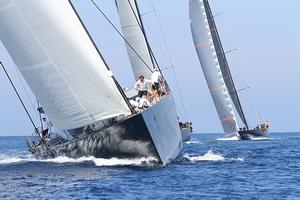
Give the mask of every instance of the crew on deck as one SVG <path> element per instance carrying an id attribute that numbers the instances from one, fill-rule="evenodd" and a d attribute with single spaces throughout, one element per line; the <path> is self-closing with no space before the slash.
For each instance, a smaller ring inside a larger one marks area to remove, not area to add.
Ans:
<path id="1" fill-rule="evenodd" d="M 49 133 L 51 129 L 52 124 L 50 124 L 52 123 L 45 118 L 47 117 L 43 117 L 42 120 L 42 137 L 46 137 Z"/>
<path id="2" fill-rule="evenodd" d="M 134 88 L 138 91 L 138 97 L 140 97 L 140 99 L 143 95 L 147 95 L 148 97 L 148 91 L 150 91 L 152 83 L 150 80 L 146 79 L 145 79 L 143 75 L 141 75 L 140 74 L 139 79 L 135 84 Z"/>
<path id="3" fill-rule="evenodd" d="M 142 75 L 139 76 L 139 80 L 135 83 L 134 87 L 138 92 L 138 94 L 135 100 L 129 100 L 130 103 L 134 109 L 138 112 L 147 108 L 151 107 L 151 105 L 155 104 L 161 100 L 162 96 L 168 94 L 167 89 L 167 87 L 162 75 L 161 74 L 157 69 L 155 69 L 151 76 L 151 81 L 147 79 Z"/>
<path id="4" fill-rule="evenodd" d="M 153 85 L 153 88 L 157 90 L 160 88 L 160 83 L 162 82 L 163 78 L 161 73 L 156 69 L 155 69 L 151 76 L 151 80 Z"/>
<path id="5" fill-rule="evenodd" d="M 41 126 L 40 130 L 38 132 L 40 136 L 40 143 L 39 141 L 38 145 L 44 144 L 46 143 L 46 139 L 50 137 L 49 133 L 50 133 L 52 125 L 50 121 L 48 121 L 46 117 L 43 117 L 42 119 Z"/>

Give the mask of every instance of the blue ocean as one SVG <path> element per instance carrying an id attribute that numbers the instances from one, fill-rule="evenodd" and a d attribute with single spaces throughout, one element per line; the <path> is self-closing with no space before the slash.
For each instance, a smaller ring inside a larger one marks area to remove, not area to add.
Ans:
<path id="1" fill-rule="evenodd" d="M 300 199 L 300 133 L 271 133 L 268 138 L 251 141 L 239 141 L 235 138 L 225 138 L 220 134 L 193 134 L 191 140 L 185 143 L 181 156 L 174 162 L 164 167 L 153 165 L 154 158 L 120 159 L 104 159 L 89 157 L 77 159 L 72 159 L 64 157 L 48 160 L 36 160 L 27 152 L 25 144 L 25 137 L 0 137 L 0 199 L 265 199 Z"/>

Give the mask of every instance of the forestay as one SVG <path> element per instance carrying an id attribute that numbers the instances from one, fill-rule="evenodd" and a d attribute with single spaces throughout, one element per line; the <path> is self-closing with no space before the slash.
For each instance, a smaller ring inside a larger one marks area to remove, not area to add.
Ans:
<path id="1" fill-rule="evenodd" d="M 192 34 L 196 50 L 204 73 L 207 83 L 223 128 L 225 133 L 229 134 L 237 132 L 238 127 L 237 126 L 236 118 L 234 114 L 230 100 L 228 91 L 225 85 L 224 79 L 220 68 L 220 64 L 218 59 L 217 54 L 213 41 L 210 27 L 208 23 L 208 17 L 202 0 L 189 0 L 189 7 L 191 26 Z"/>
<path id="2" fill-rule="evenodd" d="M 117 8 L 124 37 L 126 40 L 126 45 L 128 54 L 133 71 L 136 81 L 140 75 L 144 75 L 146 79 L 150 79 L 152 72 L 154 68 L 150 53 L 148 48 L 146 39 L 144 34 L 142 30 L 142 25 L 137 6 L 135 0 L 115 0 Z"/>
<path id="3" fill-rule="evenodd" d="M 53 124 L 59 128 L 64 129 L 69 129 L 81 127 L 100 120 L 120 115 L 129 112 L 129 108 L 119 91 L 113 79 L 104 62 L 76 14 L 71 4 L 68 0 L 32 0 L 28 1 L 20 0 L 2 0 L 0 3 L 0 38 L 6 48 L 29 86 L 43 107 Z"/>

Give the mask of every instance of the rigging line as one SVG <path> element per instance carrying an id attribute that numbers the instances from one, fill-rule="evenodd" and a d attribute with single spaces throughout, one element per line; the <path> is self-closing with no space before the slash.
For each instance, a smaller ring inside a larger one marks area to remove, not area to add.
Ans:
<path id="1" fill-rule="evenodd" d="M 166 52 L 168 60 L 169 60 L 170 65 L 172 68 L 174 79 L 175 79 L 176 87 L 178 91 L 182 108 L 183 108 L 185 114 L 185 118 L 189 121 L 185 106 L 183 101 L 182 92 L 179 85 L 177 77 L 175 67 L 174 69 L 174 65 L 172 61 L 168 47 L 167 42 L 162 29 L 161 23 L 160 23 L 158 15 L 153 2 L 154 1 L 150 0 L 151 5 L 155 15 L 157 23 L 159 27 L 160 34 L 162 35 L 163 43 L 163 44 L 165 47 Z"/>
<path id="2" fill-rule="evenodd" d="M 174 66 L 172 62 L 172 61 L 168 47 L 166 40 L 166 39 L 163 32 L 161 23 L 160 22 L 159 17 L 155 8 L 154 4 L 152 0 L 150 0 L 151 5 L 154 12 L 155 17 L 159 28 L 159 31 L 162 36 L 163 42 L 164 47 L 165 45 L 165 49 L 167 56 L 168 59 L 170 64 L 173 66 Z"/>
<path id="3" fill-rule="evenodd" d="M 155 11 L 152 10 L 144 13 L 141 13 L 140 16 L 142 16 L 150 14 Z"/>
<path id="4" fill-rule="evenodd" d="M 155 36 L 154 32 L 150 29 L 148 29 L 148 31 L 152 37 L 155 42 L 157 43 L 158 47 L 164 55 L 168 60 L 168 61 L 171 66 L 170 60 L 167 53 L 166 52 L 166 51 L 162 45 L 160 44 L 159 39 Z M 146 25 L 147 27 L 147 24 Z M 163 72 L 163 69 L 162 70 Z"/>
<path id="5" fill-rule="evenodd" d="M 153 53 L 151 48 L 147 39 L 146 33 L 143 25 L 141 17 L 137 17 L 140 16 L 141 16 L 139 10 L 138 6 L 135 0 L 135 5 L 137 10 L 138 16 L 137 15 L 135 12 L 133 7 L 130 1 L 131 0 L 127 0 L 132 12 L 134 15 L 135 19 L 138 24 L 139 27 L 142 32 L 143 35 L 149 52 L 153 65 L 154 65 L 153 61 L 155 61 L 156 64 L 159 69 L 159 66 L 155 56 L 154 53 Z"/>
<path id="6" fill-rule="evenodd" d="M 24 80 L 22 79 L 19 71 L 15 65 L 14 66 L 15 69 L 21 84 L 24 91 L 32 107 L 35 112 L 35 113 L 38 117 L 38 112 L 36 110 L 35 105 L 30 97 L 30 96 L 24 84 Z"/>
<path id="7" fill-rule="evenodd" d="M 137 10 L 137 14 L 136 14 L 132 5 L 130 1 L 131 0 L 128 0 L 128 4 L 130 5 L 131 10 L 135 17 L 137 24 L 138 22 L 139 27 L 141 30 L 145 38 L 146 44 L 150 53 L 150 55 L 153 63 L 153 59 L 154 61 L 161 74 L 163 75 L 162 71 L 155 56 L 149 43 L 147 39 L 146 33 L 144 28 L 143 23 L 139 10 L 138 6 L 135 0 L 135 5 Z M 181 114 L 183 113 L 180 113 L 181 115 L 185 117 L 186 121 L 188 119 L 187 114 L 185 108 L 183 104 L 182 98 L 178 84 L 177 78 L 176 75 L 174 75 L 175 83 L 176 81 L 177 90 L 179 91 L 179 95 L 181 100 L 181 103 L 183 107 L 184 113 L 184 115 Z M 172 62 L 170 62 L 171 66 L 172 69 L 174 74 L 175 74 L 175 71 L 173 67 L 172 66 Z M 154 7 L 152 4 L 152 12 L 156 12 Z M 169 60 L 170 61 L 170 57 Z"/>
<path id="8" fill-rule="evenodd" d="M 153 70 L 143 59 L 137 52 L 133 47 L 126 39 L 122 34 L 116 27 L 112 22 L 107 16 L 94 1 L 95 0 L 91 0 L 92 3 L 96 8 L 104 17 L 110 24 L 118 34 L 125 42 L 133 51 L 138 57 L 145 65 L 150 71 L 152 74 Z"/>
<path id="9" fill-rule="evenodd" d="M 144 36 L 147 47 L 150 54 L 151 59 L 154 66 L 154 61 L 156 65 L 163 77 L 164 79 L 164 76 L 161 70 L 157 60 L 153 52 L 147 39 L 146 33 L 144 28 L 143 25 L 141 17 L 139 17 L 137 17 L 140 16 L 139 9 L 137 4 L 135 0 L 135 4 L 137 10 L 138 15 L 138 16 L 137 16 L 134 10 L 130 1 L 131 0 L 128 0 L 128 2 L 130 6 L 131 10 L 135 17 L 137 24 L 138 22 L 139 27 L 141 30 Z M 138 19 L 140 18 L 140 20 Z"/>
<path id="10" fill-rule="evenodd" d="M 179 86 L 177 77 L 176 72 L 174 68 L 174 66 L 170 67 L 172 68 L 173 73 L 177 89 L 179 93 L 180 101 L 183 108 L 184 114 L 186 120 L 189 121 L 189 119 L 184 105 L 181 91 Z"/>
<path id="11" fill-rule="evenodd" d="M 255 102 L 251 93 L 251 90 L 250 90 L 246 93 L 249 99 L 249 101 L 252 105 L 251 108 L 252 108 L 251 110 L 253 113 L 258 123 L 260 123 L 263 121 L 261 116 L 257 108 L 257 106 Z M 242 85 L 249 85 L 248 80 L 249 79 L 245 79 L 245 77 L 243 73 L 241 73 L 241 71 L 238 66 L 241 66 L 241 65 L 238 61 L 236 54 L 234 54 L 233 64 L 235 68 L 235 69 L 240 76 L 238 76 L 240 82 L 242 82 Z M 225 31 L 228 33 L 230 33 L 226 35 L 232 36 L 232 35 L 226 25 L 223 21 L 222 19 L 221 22 Z M 229 42 L 232 47 L 232 37 L 229 37 Z M 246 66 L 242 65 L 242 68 L 246 68 L 244 67 Z M 217 16 L 219 15 L 214 15 Z M 228 52 L 229 53 L 232 51 Z M 243 76 L 242 78 L 240 77 Z M 227 52 L 226 53 L 227 55 Z"/>
<path id="12" fill-rule="evenodd" d="M 212 33 L 215 33 L 215 39 L 217 43 L 222 54 L 221 56 L 223 56 L 218 60 L 222 59 L 224 65 L 226 70 L 229 75 L 230 81 L 233 87 L 234 93 L 237 100 L 237 103 L 242 116 L 240 116 L 245 125 L 247 129 L 249 128 L 248 125 L 243 109 L 240 102 L 239 97 L 236 91 L 236 90 L 228 64 L 221 41 L 215 21 L 213 17 L 212 11 L 210 7 L 209 2 L 210 1 L 206 0 L 203 2 L 205 3 L 204 8 L 205 6 L 206 13 L 208 13 L 210 19 L 209 21 L 210 25 L 209 25 L 211 29 L 216 30 Z M 219 56 L 220 58 L 220 55 Z"/>
<path id="13" fill-rule="evenodd" d="M 242 85 L 250 85 L 249 82 L 250 81 L 246 78 L 245 77 L 244 73 L 240 73 L 242 72 L 240 68 L 245 68 L 244 64 L 241 65 L 241 64 L 235 53 L 232 55 L 234 56 L 232 60 L 236 71 L 240 76 L 237 77 L 240 83 L 241 81 Z M 249 102 L 253 105 L 249 107 L 252 107 L 251 111 L 252 111 L 258 123 L 261 123 L 262 121 L 261 115 L 260 114 L 257 109 L 256 103 L 253 99 L 251 92 L 251 90 L 250 90 L 246 93 L 249 99 Z M 219 21 L 221 22 L 224 29 L 228 34 L 226 35 L 229 35 L 229 43 L 232 47 L 233 40 L 231 36 L 233 36 L 232 35 L 223 20 Z M 234 49 L 230 51 L 225 53 L 225 54 L 230 53 L 233 51 L 235 51 L 239 49 Z"/>
<path id="14" fill-rule="evenodd" d="M 83 22 L 74 6 L 72 2 L 72 0 L 69 0 L 69 3 L 71 6 L 79 21 L 86 33 L 93 45 L 99 56 L 103 62 L 105 66 L 109 73 L 110 69 L 109 66 L 108 66 L 94 41 L 86 27 Z M 131 111 L 132 112 L 134 110 L 127 97 L 126 96 L 125 92 L 122 89 L 120 85 L 116 79 L 112 74 L 111 77 L 117 87 L 117 88 L 122 96 L 125 102 Z M 94 115 L 90 114 L 89 115 L 94 122 L 95 120 Z M 94 2 L 92 0 L 93 4 L 98 8 Z M 99 10 L 101 11 L 100 8 Z"/>
<path id="15" fill-rule="evenodd" d="M 27 109 L 17 90 L 10 77 L 2 62 L 0 60 L 0 66 L 1 64 L 2 68 L 4 71 L 8 79 L 16 94 L 19 100 L 22 105 L 22 106 L 31 122 L 35 130 L 36 134 L 40 137 L 38 133 L 37 132 L 37 127 L 34 122 Z"/>

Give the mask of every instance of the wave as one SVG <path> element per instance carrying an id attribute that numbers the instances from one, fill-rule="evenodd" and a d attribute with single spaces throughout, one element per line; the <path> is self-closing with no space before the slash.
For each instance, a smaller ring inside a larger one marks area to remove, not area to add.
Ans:
<path id="1" fill-rule="evenodd" d="M 156 162 L 158 162 L 158 160 L 156 158 L 152 157 L 146 157 L 129 159 L 109 158 L 111 159 L 100 158 L 96 158 L 92 156 L 90 157 L 73 158 L 65 157 L 58 157 L 53 159 L 39 160 L 43 162 L 63 163 L 77 163 L 88 162 L 92 162 L 97 166 L 138 166 L 151 165 Z"/>
<path id="2" fill-rule="evenodd" d="M 265 140 L 272 140 L 275 138 L 261 137 L 255 137 L 257 138 L 252 138 L 250 139 L 256 141 Z"/>
<path id="3" fill-rule="evenodd" d="M 77 163 L 92 162 L 97 166 L 152 166 L 159 161 L 156 158 L 152 157 L 147 157 L 128 159 L 111 158 L 109 159 L 90 157 L 73 158 L 65 157 L 59 157 L 51 159 L 36 159 L 31 156 L 25 157 L 16 156 L 0 155 L 0 165 L 21 163 L 30 162 L 39 162 L 64 164 L 65 163 Z"/>
<path id="4" fill-rule="evenodd" d="M 197 140 L 192 140 L 184 142 L 186 144 L 201 144 L 201 142 Z"/>
<path id="5" fill-rule="evenodd" d="M 231 137 L 219 138 L 216 140 L 221 141 L 235 141 L 239 140 L 239 137 L 238 136 L 235 136 Z"/>
<path id="6" fill-rule="evenodd" d="M 201 156 L 199 155 L 184 154 L 183 157 L 184 159 L 194 163 L 200 161 L 222 161 L 229 160 L 244 161 L 244 159 L 242 158 L 226 158 L 222 155 L 218 153 L 214 153 L 212 150 L 208 150 L 208 152 Z"/>

